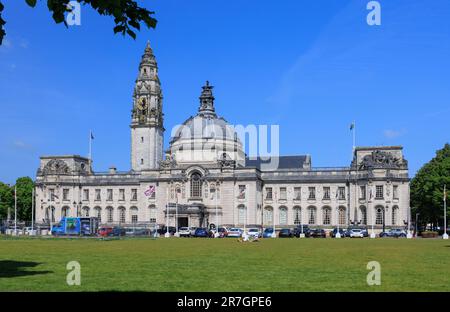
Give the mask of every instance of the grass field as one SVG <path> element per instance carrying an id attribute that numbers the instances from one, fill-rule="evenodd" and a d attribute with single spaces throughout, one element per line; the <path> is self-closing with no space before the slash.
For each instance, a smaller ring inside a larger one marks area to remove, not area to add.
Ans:
<path id="1" fill-rule="evenodd" d="M 233 239 L 128 239 L 104 241 L 96 239 L 46 239 L 4 238 L 0 239 L 0 291 L 290 291 L 450 291 L 450 242 L 442 240 L 368 239 L 267 239 L 254 243 L 240 243 Z M 81 264 L 81 286 L 68 286 L 66 282 L 66 263 L 75 260 Z M 381 264 L 381 286 L 367 286 L 367 263 L 374 260 Z"/>

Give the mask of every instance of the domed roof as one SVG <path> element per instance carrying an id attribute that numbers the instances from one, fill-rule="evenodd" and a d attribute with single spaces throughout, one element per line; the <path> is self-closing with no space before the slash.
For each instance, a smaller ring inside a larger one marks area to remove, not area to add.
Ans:
<path id="1" fill-rule="evenodd" d="M 188 119 L 180 126 L 179 126 L 171 140 L 171 144 L 180 140 L 191 139 L 217 139 L 234 141 L 234 140 L 238 141 L 234 126 L 230 125 L 224 118 L 217 116 L 214 106 L 214 98 L 212 91 L 213 86 L 210 86 L 208 80 L 203 88 L 200 98 L 200 105 L 198 113 L 196 116 L 192 116 Z"/>

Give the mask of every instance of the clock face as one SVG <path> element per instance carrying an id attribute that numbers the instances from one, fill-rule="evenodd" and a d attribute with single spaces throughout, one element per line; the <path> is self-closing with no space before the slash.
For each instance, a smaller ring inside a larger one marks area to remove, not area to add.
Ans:
<path id="1" fill-rule="evenodd" d="M 137 106 L 139 110 L 143 110 L 146 109 L 146 102 L 145 98 L 140 98 L 138 101 L 138 102 Z"/>

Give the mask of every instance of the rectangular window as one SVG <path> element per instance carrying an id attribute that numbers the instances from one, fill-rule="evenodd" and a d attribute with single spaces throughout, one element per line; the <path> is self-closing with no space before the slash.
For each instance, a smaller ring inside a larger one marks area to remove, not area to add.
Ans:
<path id="1" fill-rule="evenodd" d="M 49 201 L 54 201 L 56 196 L 55 195 L 55 190 L 53 189 L 49 189 Z"/>
<path id="2" fill-rule="evenodd" d="M 399 186 L 395 185 L 393 187 L 393 199 L 399 199 L 398 191 L 398 187 Z"/>
<path id="3" fill-rule="evenodd" d="M 280 200 L 286 200 L 287 198 L 287 192 L 286 187 L 280 187 Z"/>
<path id="4" fill-rule="evenodd" d="M 299 187 L 294 187 L 294 200 L 301 200 L 301 188 Z"/>
<path id="5" fill-rule="evenodd" d="M 113 201 L 113 190 L 111 189 L 107 189 L 107 200 L 109 201 Z"/>
<path id="6" fill-rule="evenodd" d="M 95 201 L 101 201 L 101 189 L 96 189 L 95 192 Z"/>
<path id="7" fill-rule="evenodd" d="M 323 190 L 323 199 L 325 200 L 329 200 L 330 198 L 330 187 L 324 187 Z"/>
<path id="8" fill-rule="evenodd" d="M 273 195 L 272 188 L 270 187 L 266 187 L 266 198 L 267 200 L 271 200 L 273 199 Z"/>
<path id="9" fill-rule="evenodd" d="M 131 189 L 131 200 L 133 201 L 137 201 L 137 189 Z M 154 195 L 154 192 L 153 193 Z"/>
<path id="10" fill-rule="evenodd" d="M 68 201 L 69 199 L 69 189 L 63 189 L 63 199 L 64 201 Z"/>
<path id="11" fill-rule="evenodd" d="M 384 197 L 384 193 L 383 186 L 381 185 L 377 185 L 376 188 L 376 199 L 383 199 Z"/>
<path id="12" fill-rule="evenodd" d="M 245 195 L 246 187 L 245 185 L 239 185 L 239 192 L 238 199 L 245 199 Z"/>
<path id="13" fill-rule="evenodd" d="M 137 223 L 138 221 L 138 215 L 132 215 L 131 218 L 132 223 Z"/>
<path id="14" fill-rule="evenodd" d="M 367 199 L 366 198 L 366 186 L 360 186 L 360 193 L 359 198 L 363 200 Z"/>
<path id="15" fill-rule="evenodd" d="M 307 188 L 309 189 L 309 194 L 308 199 L 313 200 L 317 197 L 316 196 L 315 187 L 311 187 Z"/>
<path id="16" fill-rule="evenodd" d="M 84 189 L 83 192 L 83 200 L 85 201 L 89 201 L 89 189 Z"/>
<path id="17" fill-rule="evenodd" d="M 338 196 L 339 200 L 345 200 L 346 196 L 345 195 L 345 187 L 339 187 L 338 190 Z"/>
<path id="18" fill-rule="evenodd" d="M 121 201 L 125 201 L 125 190 L 123 189 L 119 189 L 119 200 Z"/>

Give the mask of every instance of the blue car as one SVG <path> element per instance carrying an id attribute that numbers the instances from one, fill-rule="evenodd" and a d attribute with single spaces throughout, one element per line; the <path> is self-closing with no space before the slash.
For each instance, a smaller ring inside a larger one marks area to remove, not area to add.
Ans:
<path id="1" fill-rule="evenodd" d="M 194 237 L 207 237 L 209 236 L 208 231 L 206 228 L 198 228 L 195 230 Z"/>
<path id="2" fill-rule="evenodd" d="M 263 238 L 272 238 L 273 233 L 274 229 L 272 228 L 266 228 L 263 233 Z"/>

